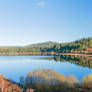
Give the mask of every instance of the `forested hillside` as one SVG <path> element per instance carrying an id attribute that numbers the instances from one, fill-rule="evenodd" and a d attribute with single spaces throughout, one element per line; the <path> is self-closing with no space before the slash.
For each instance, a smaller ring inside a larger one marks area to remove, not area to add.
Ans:
<path id="1" fill-rule="evenodd" d="M 54 48 L 55 52 L 59 52 L 68 53 L 91 53 L 92 51 L 92 38 L 87 38 L 79 40 L 73 42 L 61 44 L 55 46 Z"/>
<path id="2" fill-rule="evenodd" d="M 14 46 L 15 47 L 0 47 L 0 53 L 3 54 L 7 54 L 5 53 L 9 54 L 9 53 L 13 54 L 11 53 L 15 54 L 13 53 L 18 54 L 43 54 L 41 53 L 45 54 L 50 53 L 48 54 L 61 53 L 92 53 L 92 38 L 87 38 L 79 40 L 73 42 L 67 43 L 63 43 L 59 44 L 61 43 L 51 42 L 47 42 L 35 44 L 30 45 L 22 47 L 23 46 L 18 47 Z"/>

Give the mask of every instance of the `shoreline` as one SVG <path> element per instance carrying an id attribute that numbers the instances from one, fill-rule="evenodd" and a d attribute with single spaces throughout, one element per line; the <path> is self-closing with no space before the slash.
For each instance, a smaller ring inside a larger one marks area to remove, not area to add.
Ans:
<path id="1" fill-rule="evenodd" d="M 85 54 L 79 53 L 81 54 L 77 53 L 61 53 L 49 52 L 27 52 L 25 53 L 0 53 L 0 56 L 7 55 L 33 55 L 31 56 L 36 55 L 64 55 L 77 56 L 92 56 L 92 54 Z"/>
<path id="2" fill-rule="evenodd" d="M 75 53 L 77 54 L 73 53 L 62 53 L 62 55 L 66 55 L 75 56 L 92 56 L 92 54 L 83 54 Z"/>

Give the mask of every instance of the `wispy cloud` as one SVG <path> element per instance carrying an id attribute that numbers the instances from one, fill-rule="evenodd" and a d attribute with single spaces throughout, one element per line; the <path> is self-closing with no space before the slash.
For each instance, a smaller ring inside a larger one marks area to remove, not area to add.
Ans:
<path id="1" fill-rule="evenodd" d="M 37 5 L 37 6 L 42 7 L 46 6 L 45 5 L 45 2 L 41 1 L 42 2 L 38 2 Z"/>

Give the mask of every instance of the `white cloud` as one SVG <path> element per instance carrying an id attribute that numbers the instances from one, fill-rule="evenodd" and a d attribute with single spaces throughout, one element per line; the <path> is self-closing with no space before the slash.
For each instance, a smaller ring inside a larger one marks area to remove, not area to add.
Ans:
<path id="1" fill-rule="evenodd" d="M 46 4 L 42 1 L 40 2 L 39 3 L 38 1 L 37 6 L 44 7 L 45 5 Z"/>

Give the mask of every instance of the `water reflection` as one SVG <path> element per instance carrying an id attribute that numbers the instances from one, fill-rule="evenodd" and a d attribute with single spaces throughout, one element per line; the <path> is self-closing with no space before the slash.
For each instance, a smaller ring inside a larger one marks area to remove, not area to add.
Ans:
<path id="1" fill-rule="evenodd" d="M 0 59 L 0 74 L 3 74 L 5 77 L 10 78 L 15 81 L 18 82 L 19 82 L 19 77 L 22 76 L 26 76 L 28 72 L 31 72 L 35 70 L 40 68 L 41 69 L 47 69 L 54 70 L 59 73 L 61 74 L 68 75 L 74 75 L 80 82 L 81 80 L 85 75 L 92 74 L 92 69 L 91 64 L 92 66 L 91 61 L 91 57 L 78 57 L 62 56 L 1 56 Z M 83 59 L 80 59 L 81 58 Z M 86 67 L 83 67 L 84 66 Z M 89 67 L 91 68 L 88 68 Z"/>
<path id="2" fill-rule="evenodd" d="M 88 57 L 76 56 L 72 56 L 62 55 L 60 56 L 56 56 L 52 57 L 40 58 L 42 59 L 49 60 L 53 60 L 59 62 L 68 62 L 79 65 L 85 67 L 87 67 L 92 68 L 92 57 Z"/>

